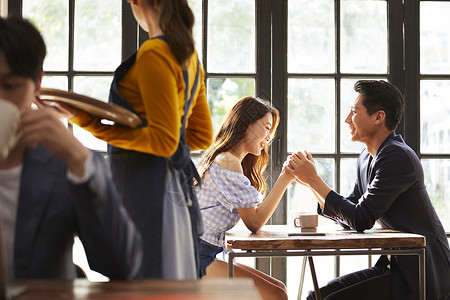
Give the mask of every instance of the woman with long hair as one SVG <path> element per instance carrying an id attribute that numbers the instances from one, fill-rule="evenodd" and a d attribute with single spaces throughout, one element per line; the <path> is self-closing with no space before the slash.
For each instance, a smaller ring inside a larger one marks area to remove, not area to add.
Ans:
<path id="1" fill-rule="evenodd" d="M 137 114 L 142 120 L 142 126 L 138 128 L 128 128 L 118 125 L 103 125 L 100 119 L 86 113 L 80 112 L 71 120 L 97 137 L 108 142 L 108 152 L 115 182 L 123 197 L 125 206 L 142 234 L 144 245 L 144 259 L 142 267 L 142 276 L 148 278 L 186 279 L 199 277 L 198 258 L 198 237 L 202 229 L 202 221 L 195 196 L 193 183 L 198 174 L 190 158 L 190 150 L 204 150 L 210 145 L 212 138 L 212 126 L 210 112 L 207 104 L 204 80 L 204 71 L 198 59 L 192 36 L 194 16 L 186 0 L 129 0 L 134 17 L 139 24 L 149 35 L 149 39 L 142 44 L 138 51 L 123 62 L 116 71 L 111 88 L 109 101 L 122 106 Z"/>
<path id="2" fill-rule="evenodd" d="M 287 187 L 295 179 L 283 169 L 274 186 L 265 199 L 261 201 L 267 190 L 267 186 L 263 176 L 269 161 L 268 149 L 279 122 L 279 113 L 267 100 L 251 97 L 246 97 L 237 102 L 229 112 L 214 139 L 213 144 L 203 155 L 198 168 L 202 179 L 202 186 L 197 195 L 204 223 L 204 232 L 200 239 L 201 273 L 206 278 L 227 277 L 228 263 L 214 258 L 217 254 L 223 251 L 225 232 L 235 226 L 240 219 L 250 231 L 257 232 L 271 217 Z M 252 278 L 264 299 L 287 299 L 286 288 L 283 283 L 255 269 L 240 264 L 235 267 L 235 276 Z"/>

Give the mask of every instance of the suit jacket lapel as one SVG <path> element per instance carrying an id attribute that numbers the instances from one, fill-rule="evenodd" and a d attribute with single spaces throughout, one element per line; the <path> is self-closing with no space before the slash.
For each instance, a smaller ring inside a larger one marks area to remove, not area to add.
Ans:
<path id="1" fill-rule="evenodd" d="M 371 156 L 367 151 L 362 158 L 359 163 L 358 169 L 359 169 L 358 173 L 359 187 L 361 195 L 362 195 L 367 188 L 369 183 L 369 178 L 370 176 L 369 171 L 372 160 Z"/>
<path id="2" fill-rule="evenodd" d="M 19 276 L 21 270 L 26 270 L 29 264 L 34 248 L 34 240 L 53 188 L 54 183 L 57 175 L 56 168 L 56 164 L 52 163 L 52 155 L 44 148 L 40 146 L 36 148 L 27 150 L 24 159 L 19 197 L 15 238 L 15 251 L 14 260 L 15 275 Z"/>
<path id="3" fill-rule="evenodd" d="M 373 158 L 369 156 L 369 160 L 367 166 L 368 169 L 366 170 L 367 178 L 367 184 L 371 184 L 369 183 L 374 179 L 375 175 L 374 168 L 375 163 L 378 159 L 379 154 L 381 149 L 388 143 L 389 143 L 391 139 L 392 139 L 396 136 L 394 132 L 393 132 L 383 141 Z"/>

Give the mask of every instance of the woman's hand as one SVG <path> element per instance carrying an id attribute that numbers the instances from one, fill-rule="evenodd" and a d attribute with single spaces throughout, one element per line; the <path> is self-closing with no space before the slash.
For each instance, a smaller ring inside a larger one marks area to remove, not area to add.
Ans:
<path id="1" fill-rule="evenodd" d="M 297 182 L 301 184 L 309 186 L 313 180 L 317 179 L 318 175 L 314 160 L 310 153 L 304 150 L 304 153 L 300 152 L 295 153 L 290 156 L 289 161 L 286 167 L 286 171 L 294 176 L 295 176 Z"/>
<path id="2" fill-rule="evenodd" d="M 279 176 L 279 178 L 283 177 L 284 178 L 290 183 L 295 180 L 295 176 L 292 174 L 286 171 L 286 167 L 287 167 L 291 158 L 290 159 L 290 155 L 283 164 L 283 166 L 281 172 Z"/>

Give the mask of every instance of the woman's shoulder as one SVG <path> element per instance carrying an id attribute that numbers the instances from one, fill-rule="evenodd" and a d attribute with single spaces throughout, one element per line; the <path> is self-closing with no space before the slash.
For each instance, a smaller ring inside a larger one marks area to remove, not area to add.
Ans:
<path id="1" fill-rule="evenodd" d="M 148 39 L 142 43 L 142 44 L 139 49 L 139 51 L 144 52 L 149 50 L 160 51 L 164 51 L 170 48 L 168 44 L 164 39 L 160 38 L 151 38 L 153 39 Z"/>
<path id="2" fill-rule="evenodd" d="M 214 163 L 218 165 L 223 168 L 233 171 L 241 173 L 243 173 L 243 171 L 241 163 L 239 159 L 235 156 L 229 152 L 222 152 L 215 158 Z"/>
<path id="3" fill-rule="evenodd" d="M 145 41 L 140 47 L 137 53 L 136 59 L 139 60 L 146 59 L 157 60 L 174 61 L 174 63 L 178 64 L 175 58 L 170 49 L 169 45 L 163 40 L 159 38 L 154 38 Z"/>

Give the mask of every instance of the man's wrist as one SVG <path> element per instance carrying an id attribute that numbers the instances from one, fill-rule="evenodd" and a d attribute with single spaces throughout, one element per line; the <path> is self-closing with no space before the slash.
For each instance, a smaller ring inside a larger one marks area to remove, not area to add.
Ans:
<path id="1" fill-rule="evenodd" d="M 86 159 L 81 163 L 81 161 L 79 164 L 83 171 L 82 173 L 75 173 L 70 167 L 67 171 L 67 176 L 68 178 L 72 183 L 79 184 L 87 182 L 88 180 L 92 175 L 95 171 L 93 161 L 93 155 L 92 151 L 88 150 L 88 155 Z"/>
<path id="2" fill-rule="evenodd" d="M 72 159 L 69 160 L 67 164 L 70 171 L 70 172 L 79 177 L 83 177 L 83 176 L 85 172 L 85 165 L 87 161 L 87 160 L 91 154 L 90 150 L 84 147 L 82 147 L 80 151 L 75 151 L 74 155 L 73 155 Z"/>

